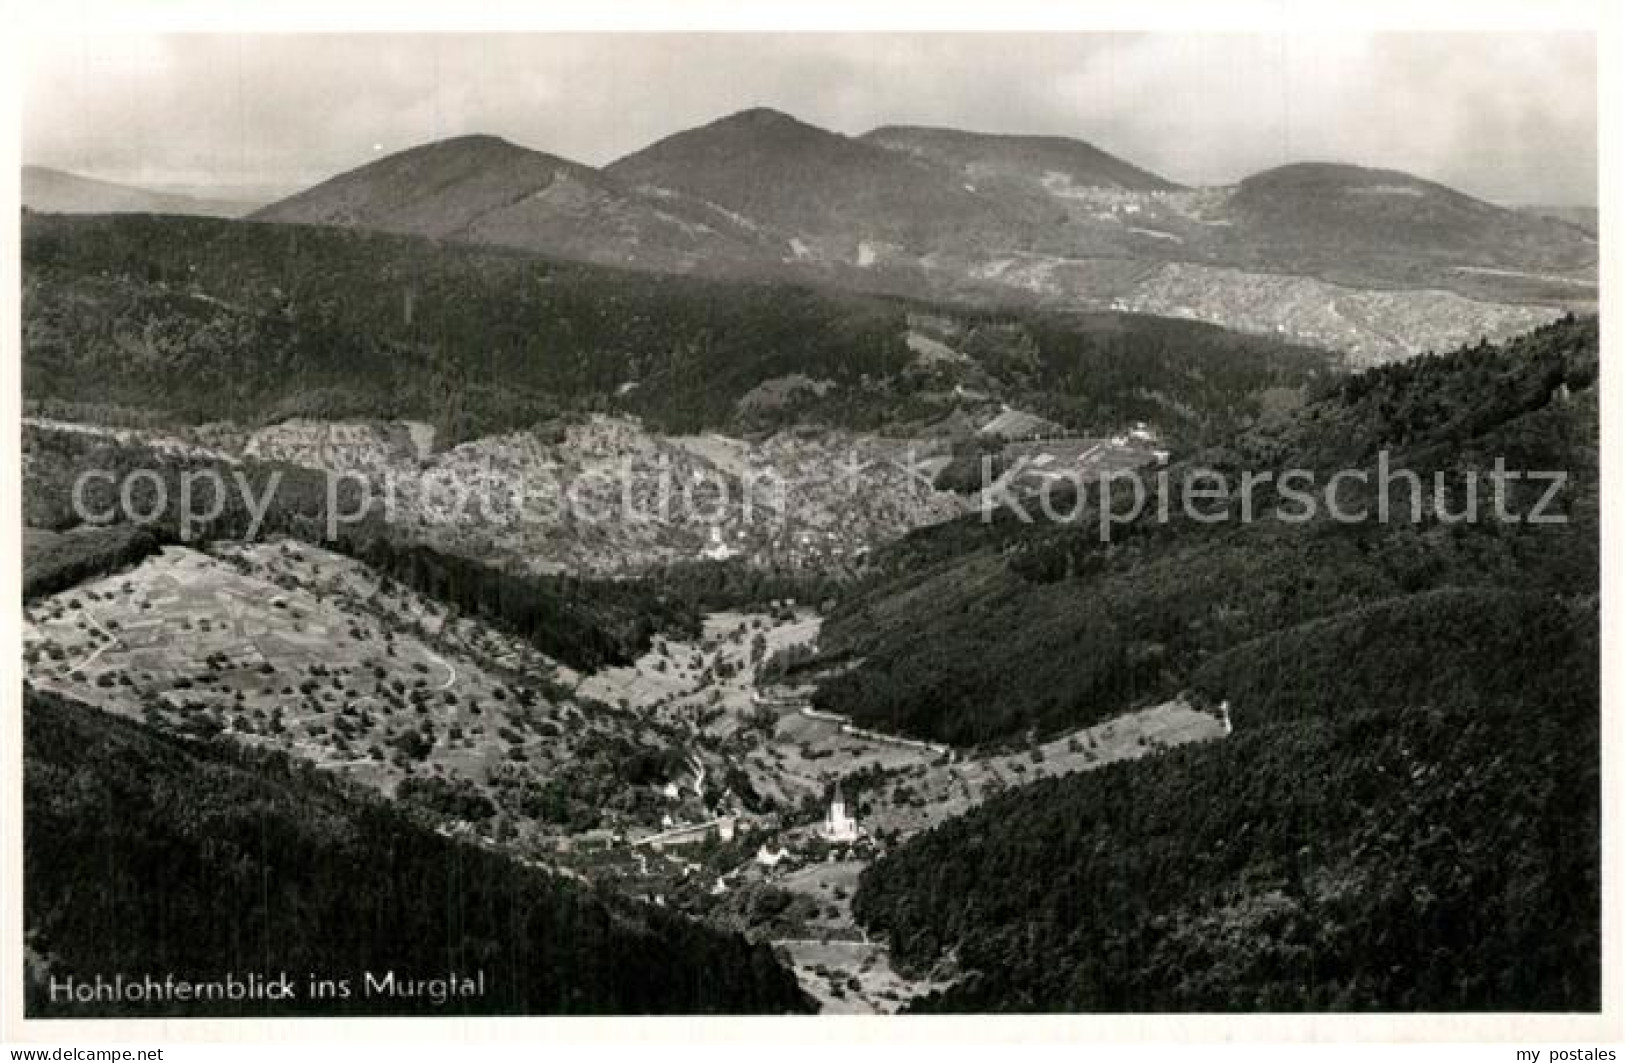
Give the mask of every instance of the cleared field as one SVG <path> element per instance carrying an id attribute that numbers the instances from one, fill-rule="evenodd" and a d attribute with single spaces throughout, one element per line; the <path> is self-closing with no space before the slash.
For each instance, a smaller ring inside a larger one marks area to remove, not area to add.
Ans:
<path id="1" fill-rule="evenodd" d="M 786 647 L 816 643 L 822 620 L 812 610 L 799 609 L 777 615 L 731 612 L 708 614 L 700 640 L 659 640 L 651 651 L 630 666 L 607 669 L 586 677 L 570 675 L 580 695 L 622 706 L 683 730 L 709 759 L 741 768 L 757 796 L 781 806 L 794 807 L 810 799 L 819 800 L 837 780 L 853 772 L 876 767 L 894 770 L 925 763 L 932 755 L 844 733 L 838 723 L 807 717 L 797 710 L 794 697 L 765 699 L 757 683 L 759 664 Z"/>
<path id="2" fill-rule="evenodd" d="M 905 979 L 894 971 L 883 946 L 861 941 L 829 940 L 774 941 L 774 947 L 792 967 L 802 987 L 819 1002 L 821 1013 L 858 1015 L 891 1013 L 897 1011 L 911 998 L 945 987 L 945 983 L 917 982 Z"/>
<path id="3" fill-rule="evenodd" d="M 573 676 L 580 694 L 615 705 L 621 702 L 672 721 L 682 721 L 719 738 L 729 736 L 739 728 L 751 707 L 757 665 L 785 647 L 816 641 L 821 619 L 811 610 L 803 608 L 774 614 L 726 611 L 706 615 L 699 640 L 658 639 L 649 651 L 631 665 L 604 669 L 589 676 Z"/>
<path id="4" fill-rule="evenodd" d="M 858 879 L 867 862 L 860 860 L 832 860 L 810 863 L 777 879 L 775 884 L 784 889 L 807 896 L 818 904 L 818 915 L 806 922 L 810 937 L 829 936 L 834 938 L 849 937 L 866 940 L 866 936 L 857 928 L 853 918 L 851 902 L 857 888 Z"/>
<path id="5" fill-rule="evenodd" d="M 1079 476 L 1090 479 L 1106 476 L 1140 467 L 1155 460 L 1155 450 L 1151 445 L 1134 442 L 1118 442 L 1111 439 L 1070 438 L 1057 440 L 1012 442 L 1005 446 L 1002 455 L 1012 463 L 1025 463 L 1027 482 L 1062 476 Z"/>
<path id="6" fill-rule="evenodd" d="M 495 809 L 513 804 L 573 760 L 583 744 L 611 736 L 640 740 L 634 721 L 618 713 L 586 715 L 580 706 L 542 692 L 556 668 L 530 648 L 466 620 L 451 620 L 441 606 L 379 578 L 359 562 L 301 544 L 222 545 L 212 554 L 174 546 L 119 574 L 43 599 L 26 611 L 25 653 L 30 681 L 117 713 L 143 717 L 170 728 L 272 746 L 393 793 L 404 779 L 425 781 L 448 797 L 445 811 Z"/>
<path id="7" fill-rule="evenodd" d="M 1001 791 L 1045 779 L 1094 769 L 1119 761 L 1135 759 L 1179 744 L 1221 738 L 1227 733 L 1222 720 L 1177 700 L 1123 715 L 1065 735 L 1022 752 L 946 763 L 935 762 L 901 773 L 866 795 L 866 824 L 875 834 L 901 840 L 962 813 Z"/>

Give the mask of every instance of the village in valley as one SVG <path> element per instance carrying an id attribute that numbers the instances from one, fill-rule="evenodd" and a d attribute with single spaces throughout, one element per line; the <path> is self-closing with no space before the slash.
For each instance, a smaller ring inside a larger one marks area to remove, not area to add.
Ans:
<path id="1" fill-rule="evenodd" d="M 865 728 L 811 699 L 819 681 L 855 661 L 818 662 L 823 603 L 783 597 L 704 614 L 695 634 L 659 633 L 636 660 L 578 671 L 479 617 L 411 589 L 350 556 L 294 539 L 167 546 L 130 569 L 29 603 L 24 651 L 33 685 L 197 737 L 220 736 L 285 752 L 399 800 L 438 831 L 773 944 L 823 1011 L 888 1012 L 955 979 L 954 970 L 896 972 L 884 942 L 870 940 L 851 909 L 862 870 L 894 846 L 1011 788 L 1227 734 L 1227 721 L 1175 699 L 1088 728 L 968 755 L 944 745 Z M 246 432 L 215 424 L 179 433 L 85 427 L 34 416 L 24 432 L 84 434 L 182 459 L 285 463 L 351 479 L 387 502 L 386 519 L 411 540 L 529 572 L 618 577 L 672 564 L 834 573 L 859 569 L 873 548 L 917 528 L 971 513 L 1001 491 L 1039 492 L 1169 460 L 1166 445 L 1150 425 L 1133 421 L 1109 436 L 1084 437 L 978 390 L 976 379 L 944 396 L 957 412 L 911 437 L 797 429 L 755 437 L 657 435 L 632 418 L 598 415 L 445 447 L 425 422 L 328 422 L 300 418 Z M 911 314 L 907 344 L 925 371 L 968 365 L 950 323 Z M 780 401 L 764 384 L 751 403 Z"/>
<path id="2" fill-rule="evenodd" d="M 926 21 L 878 33 L 551 32 L 547 18 L 519 33 L 122 33 L 69 20 L 26 52 L 14 292 L 19 398 L 20 611 L 18 943 L 0 1025 L 110 1020 L 438 1020 L 467 1034 L 482 1023 L 680 1016 L 689 1036 L 720 1016 L 1041 1016 L 1314 1014 L 1588 1018 L 1608 1011 L 1602 597 L 1604 487 L 1595 34 L 1580 16 L 1541 32 L 1339 33 L 937 33 Z M 296 1000 L 234 998 L 220 979 L 279 978 L 306 989 Z"/>
<path id="3" fill-rule="evenodd" d="M 398 798 L 443 833 L 507 851 L 526 861 L 771 941 L 827 1011 L 890 1011 L 953 973 L 894 971 L 883 943 L 869 940 L 852 915 L 851 902 L 861 870 L 890 847 L 1008 787 L 1223 734 L 1212 714 L 1173 702 L 1027 748 L 966 758 L 946 746 L 865 729 L 809 701 L 818 676 L 790 666 L 816 657 L 821 619 L 816 605 L 780 598 L 759 611 L 710 612 L 696 638 L 657 637 L 647 652 L 628 664 L 579 673 L 482 621 L 408 589 L 352 558 L 294 540 L 167 547 L 131 568 L 34 601 L 26 609 L 25 657 L 33 685 L 185 734 L 226 737 L 279 750 Z"/>

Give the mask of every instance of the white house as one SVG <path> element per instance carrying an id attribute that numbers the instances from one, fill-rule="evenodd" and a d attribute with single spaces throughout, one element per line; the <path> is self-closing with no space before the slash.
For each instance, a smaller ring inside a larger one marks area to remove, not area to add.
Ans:
<path id="1" fill-rule="evenodd" d="M 722 528 L 713 525 L 710 530 L 710 538 L 709 543 L 701 552 L 703 558 L 712 561 L 725 561 L 736 555 L 738 551 L 729 546 L 723 539 Z"/>

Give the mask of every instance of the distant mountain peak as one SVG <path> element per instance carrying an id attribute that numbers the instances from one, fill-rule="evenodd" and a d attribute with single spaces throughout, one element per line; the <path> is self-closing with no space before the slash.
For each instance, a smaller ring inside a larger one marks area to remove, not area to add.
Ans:
<path id="1" fill-rule="evenodd" d="M 991 231 L 997 226 L 994 207 L 977 200 L 951 171 L 903 152 L 827 130 L 770 108 L 753 108 L 672 135 L 610 164 L 603 172 L 632 186 L 672 189 L 733 211 L 776 231 L 853 251 L 864 241 L 906 244 L 950 217 L 961 230 L 979 227 Z"/>
<path id="2" fill-rule="evenodd" d="M 1237 184 L 1231 203 L 1233 219 L 1253 235 L 1258 253 L 1277 262 L 1291 261 L 1297 269 L 1335 274 L 1349 261 L 1404 261 L 1413 274 L 1427 265 L 1460 274 L 1460 268 L 1514 269 L 1534 278 L 1541 271 L 1580 269 L 1595 261 L 1595 249 L 1580 232 L 1500 207 L 1434 181 L 1405 172 L 1334 162 L 1295 162 L 1253 174 Z"/>
<path id="3" fill-rule="evenodd" d="M 1281 323 L 1250 310 L 1252 277 L 1289 278 L 1309 295 L 1292 295 L 1294 336 L 1388 353 L 1422 344 L 1418 311 L 1395 309 L 1396 323 L 1353 333 L 1322 293 L 1325 285 L 1425 291 L 1428 321 L 1455 313 L 1434 308 L 1441 291 L 1502 307 L 1508 321 L 1595 299 L 1596 240 L 1579 229 L 1532 214 L 1517 214 L 1411 174 L 1328 161 L 1299 162 L 1260 172 L 1228 187 L 1189 189 L 1080 139 L 1053 134 L 994 133 L 918 125 L 885 125 L 855 137 L 825 129 L 770 106 L 754 106 L 675 132 L 598 170 L 536 151 L 489 133 L 469 133 L 379 157 L 253 215 L 255 220 L 354 227 L 506 247 L 617 266 L 747 277 L 813 278 L 855 288 L 983 301 L 1176 312 L 1223 323 L 1283 331 Z"/>
<path id="4" fill-rule="evenodd" d="M 694 153 L 714 157 L 719 154 L 768 156 L 801 151 L 838 151 L 857 144 L 849 138 L 803 121 L 787 113 L 766 107 L 756 107 L 729 114 L 708 123 L 670 135 L 605 167 L 605 173 L 642 175 L 649 163 L 666 164 L 670 156 Z"/>
<path id="5" fill-rule="evenodd" d="M 758 106 L 739 111 L 716 120 L 710 125 L 721 125 L 731 123 L 761 125 L 789 125 L 815 128 L 788 113 L 764 106 Z"/>
<path id="6" fill-rule="evenodd" d="M 37 165 L 23 165 L 21 173 L 21 197 L 23 205 L 31 209 L 48 213 L 154 213 L 235 218 L 251 213 L 258 204 L 223 197 L 203 196 L 157 191 Z"/>
<path id="7" fill-rule="evenodd" d="M 686 269 L 698 262 L 723 261 L 757 239 L 739 222 L 679 196 L 658 199 L 632 188 L 592 167 L 512 143 L 499 136 L 473 132 L 386 154 L 255 213 L 255 221 L 352 227 L 545 251 L 560 256 L 614 264 Z"/>
<path id="8" fill-rule="evenodd" d="M 438 237 L 459 233 L 482 216 L 548 187 L 565 175 L 593 180 L 596 171 L 579 163 L 516 145 L 496 135 L 476 133 L 430 142 L 379 157 L 254 214 L 253 220 L 326 224 L 348 224 Z"/>
<path id="9" fill-rule="evenodd" d="M 1450 187 L 1404 171 L 1368 167 L 1341 162 L 1307 161 L 1286 164 L 1250 175 L 1236 185 L 1236 200 L 1239 206 L 1274 210 L 1289 204 L 1317 214 L 1342 209 L 1333 201 L 1352 200 L 1366 201 L 1387 200 L 1408 202 L 1417 207 L 1446 208 L 1476 216 L 1502 213 L 1499 208 Z"/>
<path id="10" fill-rule="evenodd" d="M 1241 185 L 1288 184 L 1327 187 L 1331 186 L 1364 187 L 1387 185 L 1403 185 L 1454 192 L 1454 190 L 1404 171 L 1369 167 L 1343 162 L 1310 160 L 1290 163 L 1258 172 L 1244 179 Z"/>
<path id="11" fill-rule="evenodd" d="M 518 162 L 534 164 L 538 163 L 577 170 L 590 170 L 584 164 L 517 144 L 497 135 L 485 133 L 468 133 L 432 141 L 380 156 L 356 168 L 352 173 L 365 171 L 369 168 L 433 158 L 462 160 L 465 164 L 487 166 L 496 163 Z"/>
<path id="12" fill-rule="evenodd" d="M 442 139 L 436 143 L 443 145 L 455 144 L 476 145 L 495 145 L 518 148 L 516 144 L 497 134 L 473 132 Z"/>

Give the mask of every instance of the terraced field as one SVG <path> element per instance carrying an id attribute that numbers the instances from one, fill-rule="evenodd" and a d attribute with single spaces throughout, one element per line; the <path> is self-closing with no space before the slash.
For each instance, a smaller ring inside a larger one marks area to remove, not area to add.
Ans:
<path id="1" fill-rule="evenodd" d="M 524 796 L 578 759 L 584 745 L 612 737 L 663 749 L 661 737 L 646 733 L 632 716 L 610 706 L 581 706 L 552 683 L 558 669 L 530 647 L 467 620 L 452 619 L 443 607 L 379 578 L 358 562 L 299 543 L 219 545 L 211 554 L 174 546 L 127 571 L 39 601 L 26 611 L 25 652 L 31 682 L 119 713 L 138 715 L 168 728 L 272 746 L 328 769 L 342 771 L 388 793 L 408 782 L 468 805 L 467 819 L 489 834 L 516 823 L 522 836 L 546 836 L 553 828 L 521 813 Z"/>

